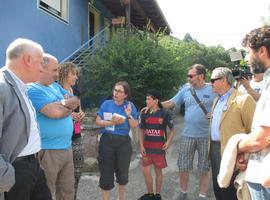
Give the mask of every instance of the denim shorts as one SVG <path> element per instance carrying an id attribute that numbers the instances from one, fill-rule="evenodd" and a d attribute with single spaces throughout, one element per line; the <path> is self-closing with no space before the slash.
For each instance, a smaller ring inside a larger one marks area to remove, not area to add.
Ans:
<path id="1" fill-rule="evenodd" d="M 210 167 L 210 163 L 208 157 L 208 138 L 194 138 L 182 136 L 180 140 L 180 147 L 178 160 L 177 165 L 178 163 L 179 170 L 180 172 L 185 171 L 189 171 L 193 169 L 193 165 L 194 155 L 197 150 L 198 153 L 198 163 L 197 167 L 199 171 L 199 172 L 203 173 L 209 171 Z"/>
<path id="2" fill-rule="evenodd" d="M 269 200 L 270 198 L 270 188 L 266 188 L 261 185 L 262 184 L 247 182 L 248 183 L 248 187 L 252 198 L 252 200 Z"/>

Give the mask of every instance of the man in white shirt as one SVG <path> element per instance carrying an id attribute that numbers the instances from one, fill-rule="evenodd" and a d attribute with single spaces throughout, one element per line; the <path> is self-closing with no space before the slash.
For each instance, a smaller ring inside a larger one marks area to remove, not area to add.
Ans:
<path id="1" fill-rule="evenodd" d="M 270 188 L 265 187 L 261 184 L 264 180 L 266 171 L 264 169 L 263 163 L 265 159 L 270 152 L 270 139 L 270 102 L 270 54 L 270 26 L 263 26 L 263 27 L 255 29 L 245 36 L 242 44 L 246 49 L 249 55 L 251 66 L 255 67 L 262 68 L 266 70 L 264 75 L 262 92 L 256 108 L 253 120 L 251 133 L 244 139 L 238 143 L 238 167 L 245 167 L 246 163 L 243 157 L 243 153 L 247 152 L 250 153 L 249 159 L 247 165 L 246 175 L 245 180 L 247 181 L 252 198 L 252 200 L 270 200 Z"/>
<path id="2" fill-rule="evenodd" d="M 46 178 L 37 158 L 37 154 L 41 148 L 39 132 L 34 109 L 31 102 L 26 95 L 27 88 L 26 84 L 35 81 L 39 77 L 43 62 L 43 50 L 40 45 L 30 40 L 19 38 L 11 43 L 7 49 L 6 54 L 6 66 L 0 70 L 0 157 L 0 200 L 51 200 L 51 195 L 47 185 Z"/>

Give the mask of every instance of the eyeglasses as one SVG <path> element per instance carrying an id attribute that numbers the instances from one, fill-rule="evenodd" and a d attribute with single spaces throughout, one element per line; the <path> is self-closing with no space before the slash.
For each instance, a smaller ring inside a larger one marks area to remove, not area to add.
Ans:
<path id="1" fill-rule="evenodd" d="M 223 79 L 223 77 L 220 77 L 216 78 L 210 79 L 210 81 L 213 85 L 215 82 L 216 81 L 222 79 Z"/>
<path id="2" fill-rule="evenodd" d="M 193 74 L 188 74 L 187 77 L 191 79 L 195 76 L 198 74 L 195 74 L 191 75 Z"/>
<path id="3" fill-rule="evenodd" d="M 121 90 L 114 89 L 114 92 L 122 94 L 123 93 L 125 92 Z"/>

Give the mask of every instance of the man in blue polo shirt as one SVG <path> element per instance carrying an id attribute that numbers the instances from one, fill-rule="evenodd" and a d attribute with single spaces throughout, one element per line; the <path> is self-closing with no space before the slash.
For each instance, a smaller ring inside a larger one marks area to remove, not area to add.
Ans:
<path id="1" fill-rule="evenodd" d="M 189 178 L 189 171 L 193 169 L 193 160 L 195 151 L 199 152 L 198 153 L 198 169 L 200 173 L 200 187 L 199 199 L 206 199 L 207 192 L 209 183 L 209 174 L 210 164 L 208 158 L 208 136 L 209 122 L 208 118 L 215 95 L 212 89 L 211 85 L 205 83 L 205 79 L 206 71 L 204 67 L 200 64 L 195 64 L 189 68 L 188 75 L 188 84 L 184 85 L 175 96 L 171 99 L 162 103 L 165 108 L 170 108 L 184 104 L 185 106 L 184 126 L 181 137 L 180 142 L 180 146 L 178 162 L 179 171 L 180 187 L 180 193 L 176 200 L 187 200 L 187 189 Z M 201 103 L 205 108 L 205 113 L 192 94 L 194 90 L 196 94 Z"/>
<path id="2" fill-rule="evenodd" d="M 58 66 L 57 59 L 51 55 L 45 54 L 44 57 L 44 65 L 40 76 L 37 82 L 30 85 L 29 87 L 28 94 L 37 112 L 37 120 L 39 124 L 41 137 L 41 147 L 42 149 L 39 154 L 41 164 L 44 169 L 48 184 L 54 200 L 57 199 L 74 200 L 74 173 L 72 152 L 71 145 L 71 140 L 73 129 L 73 122 L 71 116 L 71 111 L 79 105 L 79 101 L 77 97 L 67 97 L 67 91 L 62 88 L 59 84 L 55 83 L 58 77 Z"/>

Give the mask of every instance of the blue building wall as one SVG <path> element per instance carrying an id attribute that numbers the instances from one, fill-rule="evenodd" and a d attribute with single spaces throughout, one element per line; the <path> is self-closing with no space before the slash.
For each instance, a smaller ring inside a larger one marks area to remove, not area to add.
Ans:
<path id="1" fill-rule="evenodd" d="M 5 1 L 2 1 L 0 7 L 0 68 L 5 64 L 5 50 L 12 41 L 19 37 L 31 39 L 39 43 L 43 46 L 45 52 L 47 52 L 57 57 L 59 61 L 63 60 L 65 58 L 78 48 L 85 42 L 88 40 L 88 0 L 69 0 L 69 16 L 68 23 L 62 21 L 42 10 L 38 8 L 38 0 L 9 0 Z M 100 8 L 107 16 L 111 17 L 110 12 L 106 10 L 103 6 L 97 3 Z"/>

